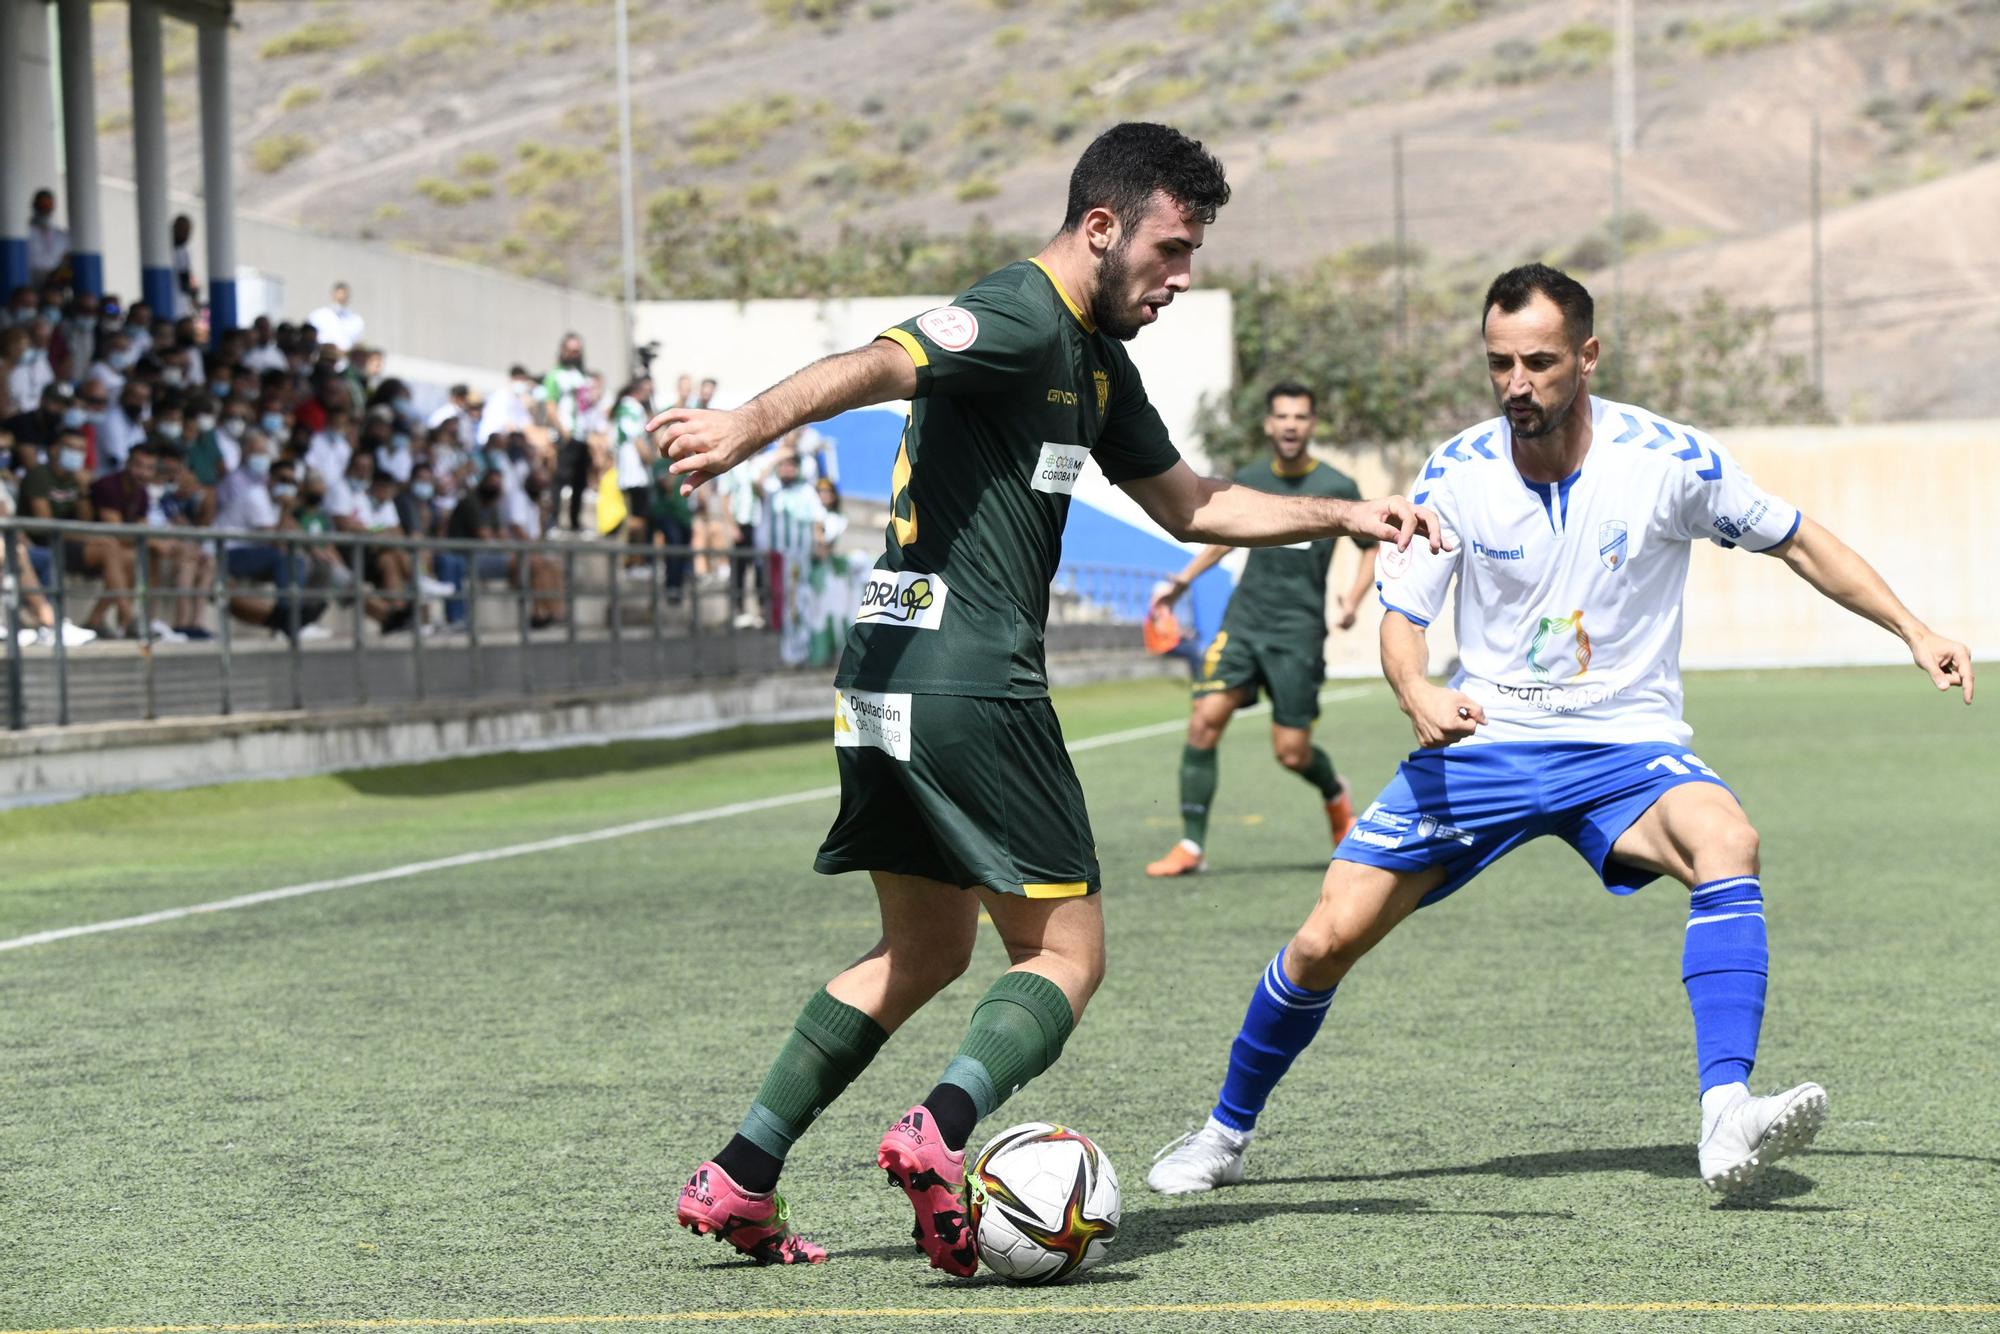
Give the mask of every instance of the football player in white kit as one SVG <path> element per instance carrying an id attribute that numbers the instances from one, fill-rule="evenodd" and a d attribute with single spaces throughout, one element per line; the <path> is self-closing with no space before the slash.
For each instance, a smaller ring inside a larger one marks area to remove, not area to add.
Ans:
<path id="1" fill-rule="evenodd" d="M 1775 1159 L 1808 1146 L 1826 1115 L 1826 1092 L 1811 1082 L 1762 1098 L 1749 1092 L 1769 961 L 1756 832 L 1726 784 L 1691 748 L 1678 667 L 1684 584 L 1693 540 L 1776 556 L 1825 596 L 1900 636 L 1936 687 L 1974 698 L 1969 650 L 1927 629 L 1862 558 L 1793 506 L 1759 490 L 1721 446 L 1700 431 L 1588 393 L 1598 354 L 1589 293 L 1569 276 L 1537 263 L 1503 273 L 1490 287 L 1482 310 L 1486 361 L 1501 415 L 1461 433 L 1428 458 L 1412 499 L 1435 508 L 1457 544 L 1435 555 L 1418 544 L 1380 560 L 1382 668 L 1420 744 L 1338 847 L 1312 914 L 1257 982 L 1217 1104 L 1204 1127 L 1165 1150 L 1147 1178 L 1154 1190 L 1175 1195 L 1242 1181 L 1245 1150 L 1270 1092 L 1316 1032 L 1345 973 L 1411 911 L 1448 896 L 1518 844 L 1552 833 L 1576 848 L 1612 893 L 1628 893 L 1664 874 L 1691 892 L 1682 971 L 1694 1018 L 1702 1113 L 1697 1155 L 1702 1182 L 1725 1193 L 1747 1186 Z M 1452 577 L 1461 670 L 1442 688 L 1426 680 L 1425 628 L 1442 611 Z"/>

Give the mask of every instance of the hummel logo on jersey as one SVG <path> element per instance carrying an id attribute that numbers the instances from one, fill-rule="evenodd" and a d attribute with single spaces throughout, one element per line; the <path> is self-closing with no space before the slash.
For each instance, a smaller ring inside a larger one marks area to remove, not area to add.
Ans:
<path id="1" fill-rule="evenodd" d="M 1489 547 L 1475 540 L 1472 544 L 1474 555 L 1499 560 L 1524 560 L 1525 549 L 1523 545 L 1510 548 L 1499 548 Z"/>

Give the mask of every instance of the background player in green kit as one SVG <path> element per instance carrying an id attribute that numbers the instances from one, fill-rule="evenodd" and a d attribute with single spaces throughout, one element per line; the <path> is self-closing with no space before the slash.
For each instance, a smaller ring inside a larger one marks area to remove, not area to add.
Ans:
<path id="1" fill-rule="evenodd" d="M 975 1007 L 965 1041 L 933 1090 L 883 1136 L 876 1158 L 915 1206 L 915 1239 L 935 1267 L 966 1276 L 977 1264 L 961 1201 L 964 1145 L 976 1121 L 1054 1062 L 1104 971 L 1098 866 L 1084 801 L 1047 696 L 1042 637 L 1071 494 L 1089 458 L 1176 538 L 1246 545 L 1284 544 L 1344 534 L 1439 544 L 1436 516 L 1399 498 L 1370 502 L 1275 496 L 1195 474 L 1176 453 L 1123 346 L 1190 284 L 1193 253 L 1229 192 L 1220 164 L 1194 141 L 1163 125 L 1123 124 L 1094 140 L 1073 170 L 1063 228 L 1038 256 L 989 274 L 953 302 L 891 328 L 867 346 L 815 362 L 733 412 L 672 408 L 648 424 L 690 491 L 798 425 L 890 398 L 914 400 L 894 469 L 886 552 L 865 582 L 836 680 L 835 741 L 842 805 L 815 864 L 821 872 L 869 871 L 883 924 L 877 944 L 807 1001 L 734 1138 L 687 1181 L 676 1212 L 682 1226 L 724 1239 L 761 1262 L 819 1263 L 826 1250 L 798 1235 L 774 1186 L 792 1143 L 870 1062 L 889 1034 L 968 967 L 982 907 L 999 930 L 1012 964 Z M 765 991 L 756 957 L 720 957 L 690 987 L 757 1004 Z"/>
<path id="2" fill-rule="evenodd" d="M 1217 779 L 1217 746 L 1236 709 L 1255 703 L 1261 688 L 1272 700 L 1272 743 L 1278 761 L 1320 791 L 1336 847 L 1354 821 L 1352 803 L 1327 754 L 1312 743 L 1311 727 L 1319 712 L 1318 695 L 1324 680 L 1325 588 L 1337 540 L 1331 537 L 1305 543 L 1251 550 L 1218 633 L 1202 659 L 1180 771 L 1181 840 L 1145 869 L 1154 877 L 1190 874 L 1206 869 L 1204 849 Z M 1359 499 L 1354 479 L 1309 455 L 1317 401 L 1309 387 L 1285 381 L 1269 389 L 1263 429 L 1272 446 L 1272 457 L 1244 465 L 1234 478 L 1238 484 L 1277 494 Z M 1358 537 L 1363 556 L 1354 582 L 1340 600 L 1339 629 L 1352 628 L 1360 602 L 1374 584 L 1375 543 Z M 1218 544 L 1202 550 L 1155 601 L 1170 605 L 1231 549 Z"/>

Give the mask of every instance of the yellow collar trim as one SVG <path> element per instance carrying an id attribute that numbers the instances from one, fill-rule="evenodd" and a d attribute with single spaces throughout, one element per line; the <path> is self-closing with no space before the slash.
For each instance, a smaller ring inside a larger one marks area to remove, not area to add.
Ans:
<path id="1" fill-rule="evenodd" d="M 1043 273 L 1072 316 L 1087 333 L 1095 333 L 1094 326 L 1074 300 L 1070 296 L 1056 276 L 1039 258 L 1031 258 L 1030 262 Z"/>
<path id="2" fill-rule="evenodd" d="M 1279 460 L 1273 458 L 1270 463 L 1270 468 L 1274 476 L 1287 479 L 1295 479 L 1308 475 L 1319 466 L 1319 461 L 1307 455 L 1307 466 L 1296 472 L 1286 472 L 1279 467 Z"/>

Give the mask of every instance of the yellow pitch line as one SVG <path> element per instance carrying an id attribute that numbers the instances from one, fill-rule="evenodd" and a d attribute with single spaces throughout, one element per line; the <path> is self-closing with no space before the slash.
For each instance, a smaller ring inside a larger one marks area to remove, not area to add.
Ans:
<path id="1" fill-rule="evenodd" d="M 984 1305 L 858 1308 L 774 1308 L 643 1313 L 414 1318 L 331 1318 L 303 1321 L 67 1327 L 32 1330 L 0 1330 L 0 1334 L 266 1334 L 270 1332 L 318 1330 L 478 1329 L 559 1325 L 641 1325 L 760 1320 L 849 1319 L 933 1319 L 961 1316 L 1108 1316 L 1154 1314 L 1585 1313 L 1659 1314 L 1672 1313 L 1905 1314 L 2000 1314 L 2000 1303 L 1647 1301 L 1637 1302 L 1418 1302 L 1370 1299 L 1317 1300 L 1300 1299 L 1244 1302 L 1057 1305 L 1018 1307 Z"/>

